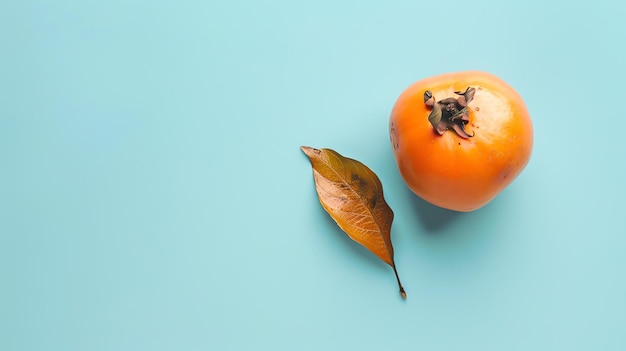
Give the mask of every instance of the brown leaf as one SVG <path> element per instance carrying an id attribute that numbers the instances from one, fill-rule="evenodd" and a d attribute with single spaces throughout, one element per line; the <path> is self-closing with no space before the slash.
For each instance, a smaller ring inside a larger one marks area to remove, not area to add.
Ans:
<path id="1" fill-rule="evenodd" d="M 398 284 L 402 298 L 406 298 L 406 294 L 401 284 L 394 262 L 394 251 L 390 237 L 391 227 L 394 215 L 392 210 L 384 200 L 382 185 L 376 174 L 361 162 L 345 157 L 330 149 L 319 149 L 303 146 L 302 150 L 308 157 L 312 166 L 317 193 L 322 206 L 349 237 L 365 247 L 393 268 Z"/>

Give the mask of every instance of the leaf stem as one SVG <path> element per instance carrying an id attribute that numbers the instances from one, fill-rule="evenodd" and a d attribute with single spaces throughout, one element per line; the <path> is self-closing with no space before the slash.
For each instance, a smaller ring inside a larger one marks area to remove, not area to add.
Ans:
<path id="1" fill-rule="evenodd" d="M 399 288 L 400 294 L 402 298 L 402 299 L 406 299 L 406 293 L 402 285 L 396 268 L 395 263 L 392 266 L 393 269 L 396 277 Z"/>

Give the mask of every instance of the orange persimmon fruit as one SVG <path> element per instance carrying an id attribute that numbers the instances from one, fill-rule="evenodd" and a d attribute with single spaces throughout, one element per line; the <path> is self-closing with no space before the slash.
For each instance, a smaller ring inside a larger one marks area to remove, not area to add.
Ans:
<path id="1" fill-rule="evenodd" d="M 533 129 L 530 117 L 524 102 L 517 92 L 500 78 L 482 71 L 464 71 L 433 76 L 413 83 L 398 98 L 392 111 L 389 125 L 392 148 L 400 174 L 407 185 L 415 194 L 431 204 L 454 211 L 467 212 L 481 208 L 492 200 L 518 176 L 529 162 L 533 145 Z"/>

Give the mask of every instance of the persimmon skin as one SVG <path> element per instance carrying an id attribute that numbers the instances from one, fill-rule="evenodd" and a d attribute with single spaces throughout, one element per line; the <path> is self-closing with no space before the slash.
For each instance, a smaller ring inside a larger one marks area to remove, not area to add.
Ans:
<path id="1" fill-rule="evenodd" d="M 528 111 L 521 97 L 512 87 L 496 76 L 482 71 L 464 71 L 439 75 L 415 82 L 399 96 L 392 111 L 389 124 L 392 148 L 400 174 L 407 185 L 415 194 L 431 204 L 454 211 L 469 212 L 481 208 L 492 200 L 520 174 L 530 160 L 533 144 L 533 127 Z M 437 134 L 428 119 L 431 110 L 424 102 L 424 91 L 429 90 L 437 100 L 456 96 L 455 92 L 464 91 L 468 86 L 476 89 L 473 100 L 468 104 L 469 120 L 466 129 L 473 138 L 462 138 L 452 130 L 448 130 L 441 135 Z"/>

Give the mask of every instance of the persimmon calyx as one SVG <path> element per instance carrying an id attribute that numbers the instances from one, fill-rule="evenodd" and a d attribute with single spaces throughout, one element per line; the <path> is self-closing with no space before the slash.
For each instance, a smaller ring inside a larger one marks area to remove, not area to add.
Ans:
<path id="1" fill-rule="evenodd" d="M 468 87 L 464 92 L 456 91 L 457 98 L 450 97 L 439 101 L 436 101 L 431 91 L 427 90 L 424 93 L 424 102 L 427 107 L 432 108 L 431 112 L 427 118 L 435 130 L 439 135 L 443 135 L 448 129 L 453 129 L 461 138 L 470 138 L 474 136 L 474 133 L 468 134 L 465 128 L 469 121 L 469 114 L 467 106 L 472 100 L 476 90 L 472 87 Z"/>

